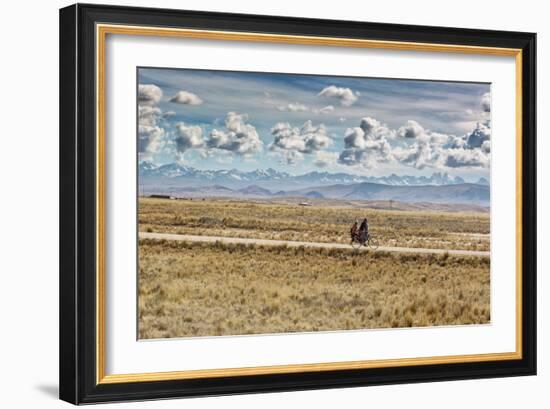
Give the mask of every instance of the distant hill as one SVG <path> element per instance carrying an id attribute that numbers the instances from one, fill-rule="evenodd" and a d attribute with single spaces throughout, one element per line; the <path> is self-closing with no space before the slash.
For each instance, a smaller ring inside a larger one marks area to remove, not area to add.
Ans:
<path id="1" fill-rule="evenodd" d="M 324 195 L 317 191 L 311 191 L 307 193 L 306 192 L 305 196 L 311 198 L 317 198 L 321 199 L 324 198 Z"/>
<path id="2" fill-rule="evenodd" d="M 260 198 L 274 198 L 297 197 L 316 199 L 384 201 L 392 200 L 409 203 L 467 204 L 471 205 L 488 206 L 490 201 L 489 192 L 489 186 L 474 184 L 465 184 L 432 186 L 428 185 L 420 186 L 394 186 L 366 182 L 354 184 L 340 184 L 325 186 L 319 186 L 303 189 L 274 192 L 256 185 L 252 185 L 239 189 L 233 189 L 219 185 L 212 185 L 197 187 L 172 187 L 168 188 L 161 186 L 151 187 L 147 194 L 167 194 L 178 197 L 197 197 Z"/>
<path id="3" fill-rule="evenodd" d="M 446 185 L 432 186 L 428 185 L 420 186 L 393 186 L 366 182 L 357 184 L 345 185 L 340 184 L 327 186 L 319 186 L 311 188 L 289 191 L 286 195 L 295 196 L 308 196 L 312 193 L 328 199 L 383 200 L 393 200 L 412 203 L 417 202 L 446 203 L 464 203 L 488 206 L 490 201 L 490 195 L 489 186 L 483 185 L 465 183 L 452 185 Z"/>
<path id="4" fill-rule="evenodd" d="M 273 194 L 267 189 L 265 189 L 258 186 L 253 185 L 245 188 L 239 189 L 238 192 L 245 195 L 260 196 L 270 196 Z"/>

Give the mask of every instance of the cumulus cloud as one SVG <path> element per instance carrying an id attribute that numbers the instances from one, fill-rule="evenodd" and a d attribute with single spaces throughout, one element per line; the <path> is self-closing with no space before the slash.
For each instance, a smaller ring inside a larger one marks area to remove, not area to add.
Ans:
<path id="1" fill-rule="evenodd" d="M 153 84 L 138 84 L 138 105 L 148 105 L 152 106 L 158 104 L 162 98 L 163 94 L 162 90 L 157 86 Z"/>
<path id="2" fill-rule="evenodd" d="M 210 148 L 229 151 L 239 155 L 250 155 L 261 150 L 262 146 L 262 142 L 254 126 L 246 122 L 247 120 L 247 115 L 234 112 L 230 112 L 226 114 L 225 123 L 225 128 L 221 130 L 215 129 L 210 133 L 210 137 L 207 142 L 207 146 Z"/>
<path id="3" fill-rule="evenodd" d="M 399 163 L 419 169 L 423 169 L 428 166 L 433 167 L 440 167 L 442 158 L 441 155 L 441 149 L 424 141 L 420 141 L 412 144 L 412 145 L 404 147 L 398 146 L 393 149 L 393 156 Z"/>
<path id="4" fill-rule="evenodd" d="M 348 128 L 344 137 L 345 146 L 338 158 L 338 163 L 351 166 L 360 166 L 370 168 L 381 162 L 393 162 L 419 169 L 423 169 L 427 167 L 439 168 L 476 167 L 488 167 L 490 163 L 490 127 L 488 123 L 478 123 L 475 129 L 466 135 L 456 136 L 432 131 L 424 127 L 416 121 L 410 120 L 396 130 L 391 129 L 372 118 L 367 117 L 362 119 L 359 127 Z"/>
<path id="5" fill-rule="evenodd" d="M 359 127 L 348 128 L 345 133 L 344 140 L 344 149 L 339 156 L 338 162 L 342 164 L 351 166 L 358 165 L 365 167 L 370 168 L 381 162 L 388 162 L 392 160 L 392 148 L 388 140 L 395 138 L 395 131 L 391 130 L 385 125 L 373 118 L 366 117 L 361 119 Z"/>
<path id="6" fill-rule="evenodd" d="M 153 84 L 138 84 L 138 151 L 141 156 L 149 156 L 160 151 L 163 145 L 165 134 L 164 128 L 160 127 L 160 122 L 163 116 L 162 110 L 156 106 L 161 100 L 163 93 L 159 87 Z"/>
<path id="7" fill-rule="evenodd" d="M 181 91 L 180 91 L 171 98 L 170 97 L 170 102 L 187 105 L 200 105 L 204 102 L 203 101 L 200 97 L 193 93 L 183 90 Z"/>
<path id="8" fill-rule="evenodd" d="M 269 151 L 277 152 L 283 155 L 287 163 L 291 164 L 304 158 L 303 154 L 311 154 L 327 148 L 332 144 L 332 140 L 327 134 L 325 126 L 321 124 L 317 126 L 313 125 L 312 121 L 308 120 L 300 128 L 292 126 L 288 123 L 279 122 L 272 128 L 271 133 L 273 137 L 273 141 L 269 146 Z"/>
<path id="9" fill-rule="evenodd" d="M 491 132 L 490 127 L 486 124 L 481 123 L 477 123 L 476 127 L 468 136 L 466 141 L 469 148 L 480 148 L 485 142 L 490 141 Z"/>
<path id="10" fill-rule="evenodd" d="M 143 125 L 139 124 L 138 127 L 138 150 L 140 154 L 151 154 L 159 152 L 163 144 L 162 142 L 165 135 L 165 132 L 163 128 L 157 126 L 153 126 Z"/>
<path id="11" fill-rule="evenodd" d="M 490 164 L 490 157 L 491 147 L 490 145 L 491 131 L 488 121 L 487 123 L 477 123 L 476 127 L 468 134 L 458 137 L 452 137 L 451 142 L 443 146 L 442 155 L 444 166 L 453 168 L 464 167 L 480 167 L 487 168 Z"/>
<path id="12" fill-rule="evenodd" d="M 489 92 L 487 92 L 483 94 L 481 100 L 481 107 L 483 111 L 487 113 L 491 111 L 491 97 Z"/>
<path id="13" fill-rule="evenodd" d="M 181 122 L 176 125 L 176 136 L 174 139 L 176 150 L 178 153 L 182 153 L 189 149 L 196 148 L 200 148 L 204 146 L 205 142 L 203 138 L 203 132 L 201 126 L 191 125 L 187 125 Z"/>
<path id="14" fill-rule="evenodd" d="M 444 148 L 449 149 L 467 148 L 467 135 L 460 136 L 450 135 L 449 134 L 447 143 L 444 146 Z"/>
<path id="15" fill-rule="evenodd" d="M 378 140 L 386 138 L 391 139 L 395 137 L 395 132 L 377 120 L 370 117 L 363 117 L 360 122 L 360 127 L 364 132 L 366 138 L 371 139 Z"/>
<path id="16" fill-rule="evenodd" d="M 173 130 L 166 132 L 158 123 L 163 117 L 162 111 L 156 107 L 146 106 L 140 107 L 139 140 L 139 151 L 148 155 L 159 152 L 160 148 L 169 147 L 172 154 L 181 158 L 184 153 L 191 149 L 196 149 L 202 157 L 210 157 L 217 151 L 216 156 L 228 156 L 235 155 L 249 156 L 261 150 L 262 142 L 254 126 L 247 124 L 247 115 L 230 112 L 226 115 L 223 129 L 213 129 L 208 136 L 204 135 L 203 128 L 197 125 L 191 125 L 181 121 L 175 125 Z"/>
<path id="17" fill-rule="evenodd" d="M 350 106 L 356 102 L 358 98 L 359 92 L 354 93 L 350 88 L 338 87 L 334 85 L 329 85 L 331 86 L 326 87 L 319 92 L 318 96 L 338 99 L 341 105 L 346 106 Z"/>
<path id="18" fill-rule="evenodd" d="M 453 168 L 464 167 L 488 167 L 490 162 L 490 129 L 489 124 L 477 123 L 476 128 L 468 134 L 461 136 L 448 135 L 427 130 L 415 121 L 408 121 L 406 125 L 400 128 L 397 133 L 400 137 L 416 141 L 411 145 L 404 147 L 397 147 L 393 150 L 394 156 L 398 162 L 421 169 L 428 166 L 438 168 L 449 167 Z"/>
<path id="19" fill-rule="evenodd" d="M 376 164 L 390 162 L 392 159 L 392 150 L 391 146 L 387 140 L 371 141 L 367 141 L 362 149 L 356 148 L 345 148 L 340 154 L 338 158 L 338 163 L 351 166 L 358 165 L 367 168 L 373 168 Z"/>
<path id="20" fill-rule="evenodd" d="M 425 129 L 417 122 L 412 120 L 408 120 L 406 124 L 398 129 L 398 136 L 405 138 L 412 139 L 420 139 L 424 140 L 427 137 Z"/>
<path id="21" fill-rule="evenodd" d="M 463 167 L 481 167 L 485 168 L 489 166 L 490 161 L 489 159 L 489 155 L 481 149 L 451 149 L 444 152 L 445 154 L 445 160 L 444 165 L 448 167 L 454 168 Z"/>
<path id="22" fill-rule="evenodd" d="M 431 131 L 423 127 L 416 121 L 409 120 L 406 124 L 398 129 L 397 135 L 405 140 L 413 142 L 404 146 L 399 146 L 393 149 L 394 157 L 399 163 L 421 169 L 428 167 L 440 168 L 447 167 L 488 167 L 489 159 L 487 153 L 478 149 L 484 141 L 488 139 L 485 134 L 490 134 L 489 128 L 481 124 L 469 135 L 457 136 Z"/>
<path id="23" fill-rule="evenodd" d="M 439 144 L 443 144 L 449 142 L 450 135 L 445 134 L 431 131 L 427 130 L 423 127 L 417 122 L 412 120 L 408 120 L 404 126 L 400 127 L 397 131 L 397 136 L 408 139 L 413 139 L 417 141 L 428 143 L 429 142 Z"/>
<path id="24" fill-rule="evenodd" d="M 163 115 L 161 109 L 157 107 L 149 105 L 138 105 L 138 113 L 139 125 L 146 126 L 156 126 L 158 121 Z"/>

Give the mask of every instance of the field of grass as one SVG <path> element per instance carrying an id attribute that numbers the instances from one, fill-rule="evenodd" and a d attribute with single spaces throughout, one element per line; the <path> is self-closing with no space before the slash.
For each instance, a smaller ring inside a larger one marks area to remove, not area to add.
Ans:
<path id="1" fill-rule="evenodd" d="M 490 246 L 490 219 L 488 213 L 458 213 L 444 212 L 384 210 L 337 204 L 309 206 L 300 206 L 294 203 L 278 203 L 229 200 L 210 198 L 206 200 L 178 200 L 139 198 L 139 231 L 216 236 L 341 243 L 349 243 L 349 229 L 354 220 L 369 217 L 370 231 L 378 238 L 381 246 L 475 250 L 488 251 Z"/>
<path id="2" fill-rule="evenodd" d="M 139 240 L 139 287 L 138 326 L 140 339 L 176 337 L 400 327 L 490 323 L 490 270 L 488 257 L 394 254 L 379 252 L 357 253 L 353 251 L 325 249 L 248 246 L 233 244 Z M 186 218 L 186 226 L 193 220 L 210 235 L 206 221 L 197 221 L 202 217 L 194 204 L 183 202 L 165 202 L 143 201 L 145 211 L 139 217 L 149 221 L 145 226 L 170 227 L 174 217 Z M 310 213 L 310 209 L 291 209 L 284 217 L 303 211 L 303 218 L 296 223 L 316 223 L 328 235 L 330 224 L 323 224 L 328 219 L 324 212 Z M 442 216 L 436 221 L 443 226 L 451 225 L 459 231 L 484 230 L 474 222 L 463 224 Z M 227 205 L 233 220 L 246 220 L 242 204 L 234 206 L 222 203 L 215 203 L 219 210 Z M 413 215 L 396 218 L 396 223 L 425 228 Z M 282 219 L 274 214 L 277 210 L 267 206 L 263 214 L 272 214 L 262 222 L 269 223 Z M 210 209 L 207 213 L 216 223 L 225 216 Z M 163 217 L 160 209 L 173 206 L 178 210 Z M 293 227 L 289 219 L 286 230 L 299 234 L 306 233 Z M 373 221 L 390 215 L 369 212 Z M 259 216 L 257 209 L 251 206 L 248 214 Z M 335 209 L 327 209 L 328 215 Z"/>

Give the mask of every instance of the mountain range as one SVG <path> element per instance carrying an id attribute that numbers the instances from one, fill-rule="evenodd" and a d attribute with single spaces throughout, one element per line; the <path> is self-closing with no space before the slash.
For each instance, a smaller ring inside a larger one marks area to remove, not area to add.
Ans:
<path id="1" fill-rule="evenodd" d="M 429 176 L 415 176 L 405 175 L 401 176 L 394 174 L 387 176 L 363 176 L 344 173 L 334 173 L 314 171 L 300 175 L 294 175 L 270 168 L 266 169 L 258 169 L 251 171 L 241 171 L 236 169 L 222 170 L 201 170 L 191 167 L 173 163 L 158 166 L 148 161 L 141 161 L 139 165 L 140 184 L 149 184 L 154 183 L 172 186 L 202 186 L 206 183 L 223 185 L 232 188 L 241 188 L 254 184 L 267 189 L 290 188 L 300 188 L 338 184 L 373 183 L 395 186 L 448 185 L 465 184 L 464 179 L 458 176 L 453 177 L 446 173 L 436 172 Z M 484 178 L 480 178 L 477 184 L 488 185 L 488 181 Z"/>
<path id="2" fill-rule="evenodd" d="M 149 162 L 140 162 L 139 167 L 139 182 L 142 195 L 160 194 L 181 197 L 223 197 L 272 198 L 301 197 L 311 199 L 368 200 L 392 200 L 411 203 L 434 203 L 465 204 L 488 206 L 490 199 L 489 182 L 483 177 L 476 183 L 466 183 L 462 178 L 450 176 L 446 173 L 435 173 L 430 176 L 404 176 L 392 175 L 383 177 L 350 175 L 345 173 L 311 172 L 298 176 L 272 169 L 261 169 L 245 172 L 234 169 L 230 170 L 200 170 L 173 163 L 157 167 Z"/>

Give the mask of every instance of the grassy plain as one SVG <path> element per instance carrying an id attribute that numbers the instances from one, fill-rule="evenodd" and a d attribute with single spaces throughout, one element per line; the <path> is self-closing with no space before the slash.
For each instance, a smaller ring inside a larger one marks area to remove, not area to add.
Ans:
<path id="1" fill-rule="evenodd" d="M 364 204 L 345 205 L 332 202 L 311 206 L 300 206 L 295 203 L 260 201 L 244 201 L 209 198 L 205 200 L 177 200 L 140 198 L 139 203 L 139 231 L 216 236 L 339 243 L 349 243 L 349 229 L 354 220 L 368 217 L 371 231 L 379 240 L 381 246 L 475 250 L 488 251 L 489 247 L 490 218 L 488 213 L 385 210 L 369 208 Z"/>
<path id="2" fill-rule="evenodd" d="M 490 273 L 488 257 L 401 254 L 377 252 L 359 253 L 350 250 L 249 246 L 234 244 L 139 240 L 139 335 L 140 339 L 198 336 L 288 332 L 490 323 Z M 303 208 L 306 221 L 318 220 L 318 227 L 328 229 L 323 223 L 325 215 L 313 215 Z M 146 203 L 149 217 L 160 211 L 154 203 Z M 198 219 L 194 206 L 184 205 L 190 212 L 185 217 Z M 306 233 L 292 228 L 289 223 L 287 230 L 300 234 Z M 442 215 L 439 223 L 453 223 Z M 232 217 L 240 213 L 230 206 Z M 170 226 L 168 218 L 165 223 L 153 226 Z M 414 225 L 414 218 L 412 214 L 407 220 Z M 382 215 L 372 212 L 374 220 Z M 154 216 L 157 223 L 165 219 Z M 459 230 L 461 223 L 452 226 Z M 472 223 L 469 229 L 474 229 L 476 224 Z M 161 206 L 172 206 L 171 202 Z"/>

